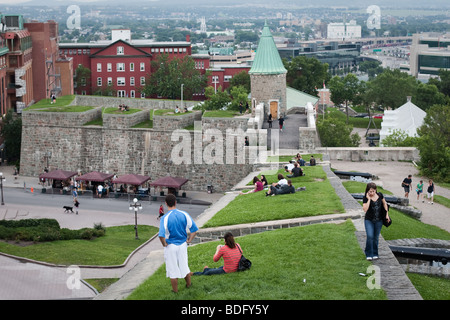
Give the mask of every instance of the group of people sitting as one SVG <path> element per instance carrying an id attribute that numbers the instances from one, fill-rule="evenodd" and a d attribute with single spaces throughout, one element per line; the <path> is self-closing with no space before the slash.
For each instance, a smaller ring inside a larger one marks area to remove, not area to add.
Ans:
<path id="1" fill-rule="evenodd" d="M 176 105 L 175 112 L 176 113 L 180 113 L 181 111 L 179 107 L 177 106 Z M 186 112 L 184 113 L 188 112 L 187 106 L 186 108 L 185 106 L 183 112 Z"/>
<path id="2" fill-rule="evenodd" d="M 267 189 L 266 196 L 272 196 L 282 194 L 287 194 L 294 193 L 297 191 L 301 191 L 305 190 L 305 187 L 300 187 L 296 189 L 292 184 L 292 180 L 284 178 L 283 174 L 278 174 L 278 182 L 269 185 L 265 176 L 261 174 L 261 179 L 256 176 L 253 179 L 253 183 L 255 188 L 246 193 L 241 191 L 240 194 L 249 194 Z"/>
<path id="3" fill-rule="evenodd" d="M 130 108 L 126 105 L 120 104 L 118 108 L 118 110 L 123 111 L 128 111 L 129 109 Z"/>

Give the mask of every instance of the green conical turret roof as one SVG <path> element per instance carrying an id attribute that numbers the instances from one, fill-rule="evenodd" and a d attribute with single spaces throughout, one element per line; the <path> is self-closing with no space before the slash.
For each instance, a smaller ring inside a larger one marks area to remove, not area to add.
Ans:
<path id="1" fill-rule="evenodd" d="M 269 28 L 266 21 L 263 30 L 252 66 L 248 74 L 283 74 L 287 72 L 283 64 Z"/>

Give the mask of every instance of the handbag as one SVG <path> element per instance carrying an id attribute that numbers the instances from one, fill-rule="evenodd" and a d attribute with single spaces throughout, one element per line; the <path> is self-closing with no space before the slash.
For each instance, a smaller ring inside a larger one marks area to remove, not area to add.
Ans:
<path id="1" fill-rule="evenodd" d="M 250 260 L 244 257 L 240 248 L 241 247 L 237 245 L 239 250 L 241 253 L 241 257 L 239 261 L 238 267 L 238 271 L 244 271 L 250 269 L 250 268 L 252 264 Z"/>
<path id="2" fill-rule="evenodd" d="M 383 224 L 385 227 L 389 227 L 392 223 L 392 219 L 390 216 L 389 222 L 386 218 L 386 213 L 388 213 L 389 212 L 389 208 L 390 208 L 389 204 L 387 204 L 388 210 L 387 212 L 384 210 L 384 206 L 382 206 L 383 212 L 382 218 Z"/>

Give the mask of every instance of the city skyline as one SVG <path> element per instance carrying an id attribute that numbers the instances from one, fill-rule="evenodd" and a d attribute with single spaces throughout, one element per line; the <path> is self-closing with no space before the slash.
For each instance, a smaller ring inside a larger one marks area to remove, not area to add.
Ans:
<path id="1" fill-rule="evenodd" d="M 433 0 L 429 1 L 417 0 L 415 1 L 401 0 L 394 2 L 387 0 L 359 0 L 355 3 L 350 3 L 346 0 L 317 0 L 312 3 L 307 3 L 300 0 L 281 0 L 277 1 L 263 0 L 247 0 L 243 1 L 235 0 L 227 0 L 226 2 L 219 0 L 193 0 L 189 2 L 189 6 L 216 6 L 220 7 L 235 6 L 239 6 L 243 7 L 252 5 L 263 6 L 273 6 L 286 5 L 286 9 L 290 7 L 319 7 L 323 6 L 338 7 L 362 7 L 372 5 L 395 8 L 407 8 L 418 7 L 437 8 L 450 7 L 450 3 L 446 0 Z M 122 4 L 123 2 L 119 0 L 30 0 L 0 0 L 0 5 L 38 5 L 48 6 L 78 4 L 91 5 L 112 4 Z M 182 0 L 131 0 L 127 4 L 136 5 L 143 5 L 147 4 L 152 5 L 170 6 L 176 4 L 187 4 Z"/>

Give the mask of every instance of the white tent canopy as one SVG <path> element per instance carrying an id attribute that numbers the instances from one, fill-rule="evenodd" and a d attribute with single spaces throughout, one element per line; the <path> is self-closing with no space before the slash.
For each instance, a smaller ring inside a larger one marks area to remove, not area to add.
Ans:
<path id="1" fill-rule="evenodd" d="M 388 136 L 392 134 L 396 130 L 400 130 L 404 131 L 407 135 L 412 137 L 417 135 L 417 129 L 421 126 L 427 113 L 415 105 L 410 101 L 410 97 L 408 97 L 408 101 L 400 107 L 394 110 L 386 110 L 384 113 L 383 120 L 381 124 L 380 139 L 380 143 Z"/>

